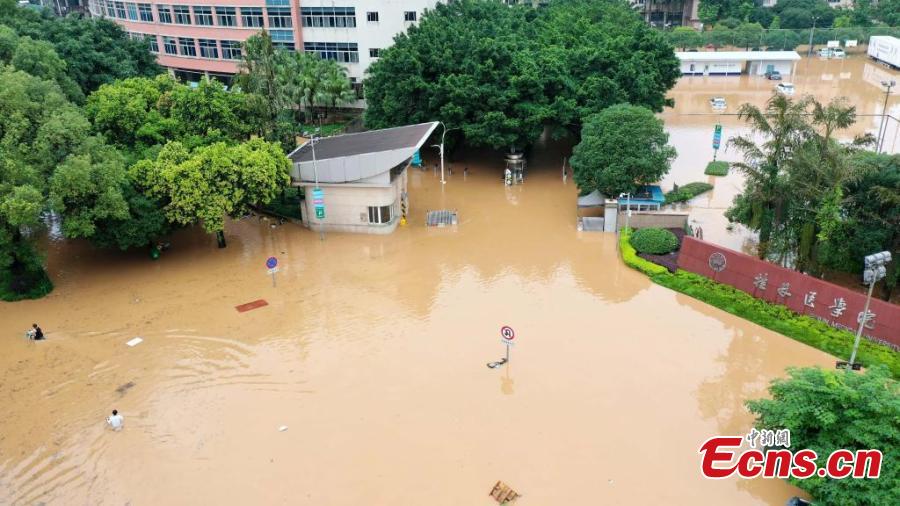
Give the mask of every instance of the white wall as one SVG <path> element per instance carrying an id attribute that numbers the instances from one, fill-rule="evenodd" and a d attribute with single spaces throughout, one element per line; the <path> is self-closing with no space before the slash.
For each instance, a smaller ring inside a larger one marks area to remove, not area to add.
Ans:
<path id="1" fill-rule="evenodd" d="M 681 60 L 681 74 L 703 75 L 705 74 L 714 75 L 737 75 L 742 72 L 743 62 L 715 61 L 699 61 Z"/>
<path id="2" fill-rule="evenodd" d="M 426 8 L 432 8 L 439 2 L 436 0 L 303 0 L 300 7 L 355 7 L 357 27 L 353 28 L 328 28 L 302 27 L 302 39 L 306 42 L 354 42 L 358 44 L 359 52 L 359 63 L 344 64 L 348 70 L 348 75 L 360 81 L 364 79 L 365 71 L 374 59 L 369 56 L 369 49 L 374 48 L 384 49 L 392 46 L 394 36 L 398 33 L 403 32 L 414 23 L 404 21 L 404 11 L 417 11 L 417 20 L 420 20 Z M 367 22 L 367 12 L 378 12 L 379 22 Z"/>
<path id="3" fill-rule="evenodd" d="M 750 75 L 754 75 L 761 76 L 766 74 L 769 65 L 772 65 L 774 69 L 778 71 L 781 75 L 786 76 L 791 75 L 794 67 L 794 62 L 788 61 L 770 61 L 763 60 L 759 61 L 750 62 L 748 73 Z"/>
<path id="4" fill-rule="evenodd" d="M 325 210 L 325 219 L 320 222 L 315 217 L 315 212 L 312 200 L 312 184 L 304 183 L 306 198 L 303 202 L 303 224 L 315 230 L 322 228 L 326 231 L 339 232 L 379 234 L 388 234 L 394 231 L 399 223 L 401 212 L 401 195 L 407 191 L 407 169 L 387 187 L 366 187 L 346 185 L 321 185 Z M 368 206 L 387 206 L 392 206 L 391 221 L 385 224 L 368 224 Z"/>

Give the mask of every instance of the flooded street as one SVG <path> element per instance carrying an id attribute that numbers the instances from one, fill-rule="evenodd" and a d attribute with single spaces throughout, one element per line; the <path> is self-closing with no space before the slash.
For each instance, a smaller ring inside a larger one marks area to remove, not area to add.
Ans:
<path id="1" fill-rule="evenodd" d="M 733 170 L 725 178 L 704 175 L 706 164 L 713 159 L 712 141 L 714 125 L 719 121 L 723 126 L 722 143 L 717 159 L 727 161 L 742 161 L 741 154 L 727 145 L 728 138 L 751 134 L 744 121 L 738 119 L 737 114 L 742 103 L 752 103 L 762 109 L 779 81 L 770 81 L 760 76 L 684 76 L 668 95 L 675 100 L 675 107 L 660 114 L 670 135 L 670 143 L 679 151 L 672 170 L 662 181 L 663 190 L 671 190 L 672 186 L 698 181 L 715 184 L 714 190 L 697 197 L 681 209 L 691 213 L 692 224 L 702 226 L 705 239 L 739 251 L 754 253 L 756 244 L 754 235 L 738 224 L 732 232 L 726 229 L 727 221 L 722 215 L 743 186 L 743 177 Z M 857 123 L 839 134 L 839 139 L 849 141 L 855 136 L 867 133 L 877 137 L 884 109 L 885 92 L 880 83 L 885 80 L 900 81 L 900 72 L 890 70 L 869 60 L 864 54 L 856 54 L 845 59 L 807 58 L 804 53 L 803 59 L 796 64 L 796 75 L 784 77 L 784 82 L 791 82 L 796 86 L 795 99 L 808 93 L 824 104 L 836 97 L 846 97 L 857 109 Z M 890 153 L 900 153 L 900 129 L 896 120 L 888 119 L 883 151 Z M 895 87 L 888 101 L 888 114 L 900 119 L 900 95 Z M 708 102 L 713 97 L 724 97 L 728 107 L 720 114 L 715 113 Z"/>
<path id="2" fill-rule="evenodd" d="M 80 243 L 50 243 L 49 268 L 57 289 L 43 300 L 0 304 L 0 504 L 119 504 L 490 505 L 489 490 L 500 479 L 524 495 L 516 504 L 781 504 L 800 491 L 780 481 L 706 480 L 700 476 L 698 447 L 711 435 L 746 433 L 752 421 L 742 402 L 764 394 L 767 383 L 791 365 L 832 365 L 830 356 L 657 285 L 618 261 L 614 235 L 576 232 L 575 184 L 561 181 L 559 150 L 542 145 L 535 148 L 526 185 L 507 188 L 500 182 L 501 156 L 477 151 L 458 158 L 445 186 L 431 170 L 410 172 L 411 223 L 390 236 L 318 235 L 291 223 L 274 228 L 254 218 L 228 224 L 228 249 L 217 250 L 214 238 L 196 229 L 179 232 L 159 261 L 150 261 L 145 253 L 100 253 Z M 455 229 L 427 229 L 422 225 L 428 209 L 458 209 L 461 223 Z M 492 371 L 484 365 L 503 356 L 498 328 L 507 323 L 517 334 L 509 366 Z M 45 342 L 26 342 L 21 333 L 33 322 L 39 322 L 49 337 Z M 104 420 L 115 407 L 125 416 L 124 431 L 107 431 Z M 280 258 L 276 288 L 263 265 L 270 254 Z M 240 314 L 234 306 L 263 298 L 269 305 Z M 124 343 L 138 335 L 145 341 L 132 348 Z"/>

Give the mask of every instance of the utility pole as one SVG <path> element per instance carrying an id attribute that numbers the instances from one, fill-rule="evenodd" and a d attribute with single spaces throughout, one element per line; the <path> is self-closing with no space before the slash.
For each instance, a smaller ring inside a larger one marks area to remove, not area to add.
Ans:
<path id="1" fill-rule="evenodd" d="M 884 139 L 886 136 L 886 125 L 888 114 L 887 108 L 889 96 L 891 92 L 891 88 L 896 85 L 896 81 L 892 80 L 888 81 L 887 80 L 880 83 L 886 88 L 882 114 L 882 117 L 876 144 L 876 153 L 881 153 L 883 145 Z"/>
<path id="2" fill-rule="evenodd" d="M 441 176 L 441 183 L 446 184 L 444 169 L 444 158 L 445 148 L 444 139 L 446 134 L 448 130 L 445 124 L 441 121 L 437 122 L 443 127 L 443 132 L 441 137 L 441 141 L 439 145 L 432 145 L 432 147 L 438 147 L 440 156 Z"/>
<path id="3" fill-rule="evenodd" d="M 812 28 L 810 33 L 809 44 L 808 56 L 812 56 L 813 48 L 813 40 L 816 22 L 818 18 L 818 17 L 814 16 L 812 17 L 813 23 Z"/>
<path id="4" fill-rule="evenodd" d="M 310 140 L 312 152 L 313 161 L 314 165 L 314 171 L 315 189 L 314 193 L 318 193 L 320 189 L 319 186 L 317 166 L 317 161 L 315 153 L 315 145 L 318 137 L 314 134 Z M 322 222 L 322 220 L 317 217 L 319 221 L 320 227 L 320 240 L 324 241 L 324 225 Z"/>

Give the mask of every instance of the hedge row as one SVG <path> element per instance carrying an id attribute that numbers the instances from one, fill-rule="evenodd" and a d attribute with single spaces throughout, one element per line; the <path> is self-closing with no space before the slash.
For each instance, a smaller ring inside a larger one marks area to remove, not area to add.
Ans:
<path id="1" fill-rule="evenodd" d="M 766 302 L 728 285 L 722 284 L 700 275 L 680 270 L 672 274 L 665 268 L 637 256 L 629 241 L 631 233 L 630 229 L 623 229 L 619 240 L 620 250 L 625 263 L 649 276 L 656 283 L 695 298 L 730 313 L 840 358 L 849 359 L 856 336 L 850 332 L 834 328 L 825 323 L 808 316 L 796 314 L 784 306 Z M 862 339 L 857 355 L 860 362 L 867 366 L 882 364 L 888 367 L 895 379 L 900 379 L 900 354 L 886 346 Z"/>
<path id="2" fill-rule="evenodd" d="M 703 193 L 713 189 L 713 185 L 703 182 L 692 182 L 681 186 L 665 194 L 665 203 L 668 204 L 687 201 Z"/>
<path id="3" fill-rule="evenodd" d="M 724 161 L 713 161 L 709 162 L 703 174 L 717 176 L 727 176 L 729 168 L 729 163 Z"/>

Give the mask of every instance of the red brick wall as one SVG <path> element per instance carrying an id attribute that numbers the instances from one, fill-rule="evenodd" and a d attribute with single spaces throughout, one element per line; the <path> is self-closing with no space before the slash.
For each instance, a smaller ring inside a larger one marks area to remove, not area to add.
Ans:
<path id="1" fill-rule="evenodd" d="M 680 250 L 678 264 L 681 269 L 699 274 L 739 289 L 758 298 L 774 303 L 785 305 L 796 313 L 809 315 L 838 328 L 842 328 L 855 333 L 865 305 L 866 295 L 815 278 L 801 273 L 780 267 L 751 256 L 690 237 L 685 237 Z M 900 351 L 900 306 L 873 297 L 868 311 L 875 314 L 864 329 L 863 335 L 871 340 L 890 345 Z M 710 266 L 710 256 L 718 252 L 726 258 L 724 270 L 717 273 Z M 779 294 L 779 288 L 784 295 Z"/>

